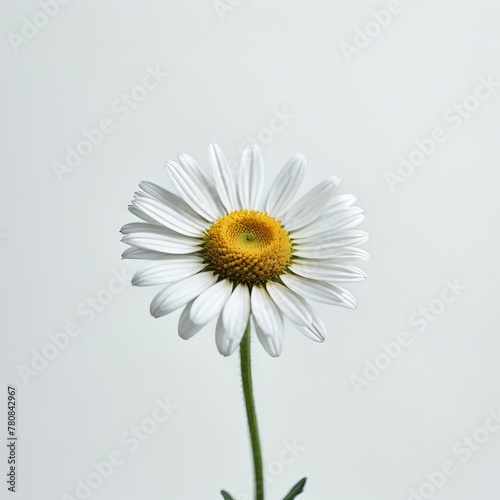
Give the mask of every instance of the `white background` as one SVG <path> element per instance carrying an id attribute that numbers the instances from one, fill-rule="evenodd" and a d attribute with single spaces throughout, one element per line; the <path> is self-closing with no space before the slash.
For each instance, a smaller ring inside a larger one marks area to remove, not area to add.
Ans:
<path id="1" fill-rule="evenodd" d="M 459 440 L 483 426 L 490 410 L 500 408 L 498 313 L 500 175 L 498 141 L 500 94 L 498 89 L 456 128 L 442 114 L 474 93 L 481 77 L 500 81 L 498 2 L 487 0 L 401 0 L 400 12 L 348 62 L 341 48 L 373 18 L 371 12 L 387 8 L 387 1 L 284 1 L 244 0 L 218 12 L 210 0 L 155 2 L 72 0 L 15 51 L 12 37 L 41 9 L 35 1 L 2 2 L 2 167 L 0 184 L 1 356 L 1 439 L 5 440 L 7 384 L 18 387 L 18 495 L 12 495 L 2 483 L 0 498 L 48 500 L 75 496 L 76 480 L 85 478 L 116 449 L 125 459 L 92 495 L 91 499 L 203 500 L 218 499 L 222 487 L 241 500 L 249 499 L 250 453 L 240 385 L 238 357 L 222 358 L 216 350 L 212 324 L 187 343 L 175 333 L 179 312 L 155 321 L 147 309 L 156 290 L 127 287 L 90 320 L 85 302 L 105 290 L 114 273 L 131 273 L 142 263 L 121 261 L 120 226 L 134 219 L 125 209 L 141 179 L 168 186 L 162 163 L 185 151 L 206 165 L 208 143 L 218 142 L 232 161 L 237 161 L 241 144 L 259 133 L 266 143 L 263 153 L 269 180 L 292 154 L 302 151 L 309 159 L 304 191 L 331 174 L 344 179 L 339 192 L 356 194 L 368 217 L 361 228 L 371 233 L 368 281 L 348 287 L 360 301 L 358 311 L 318 306 L 330 332 L 326 344 L 313 344 L 288 324 L 284 353 L 274 360 L 254 341 L 255 388 L 266 464 L 271 468 L 267 499 L 278 500 L 304 475 L 309 478 L 304 500 L 406 500 L 446 459 L 456 463 L 456 471 L 432 497 L 441 500 L 498 500 L 500 436 L 493 432 L 466 463 L 453 450 Z M 66 146 L 74 146 L 105 117 L 116 126 L 81 164 L 58 180 L 52 164 L 65 161 Z M 152 414 L 157 398 L 168 398 L 179 407 L 133 454 L 121 441 L 122 434 Z M 392 191 L 385 177 L 388 171 L 397 173 L 399 155 L 407 156 L 439 126 L 448 138 Z M 352 379 L 403 330 L 414 340 L 381 374 L 356 393 Z M 142 81 L 147 69 L 158 66 L 169 74 L 124 121 L 110 104 Z M 73 320 L 82 330 L 48 365 L 23 381 L 18 370 L 32 367 L 32 358 Z M 449 306 L 439 302 L 446 279 L 467 287 Z M 441 312 L 417 328 L 410 317 L 431 302 Z M 291 464 L 279 465 L 284 443 L 295 441 L 302 448 Z M 264 132 L 279 109 L 294 115 L 280 131 Z M 0 462 L 4 478 L 7 448 L 2 440 Z"/>

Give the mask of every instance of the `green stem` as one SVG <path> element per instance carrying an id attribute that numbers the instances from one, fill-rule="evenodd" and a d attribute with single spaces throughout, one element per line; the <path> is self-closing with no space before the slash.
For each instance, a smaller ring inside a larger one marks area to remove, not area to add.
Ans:
<path id="1" fill-rule="evenodd" d="M 250 324 L 249 322 L 240 345 L 240 350 L 241 372 L 244 396 L 252 448 L 253 456 L 255 479 L 255 500 L 264 500 L 264 486 L 262 457 L 257 420 L 253 391 L 251 364 L 250 329 Z"/>

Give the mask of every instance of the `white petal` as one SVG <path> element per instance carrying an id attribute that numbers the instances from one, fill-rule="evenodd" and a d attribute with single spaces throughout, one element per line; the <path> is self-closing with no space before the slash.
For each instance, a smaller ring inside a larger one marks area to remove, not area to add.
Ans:
<path id="1" fill-rule="evenodd" d="M 295 231 L 291 232 L 291 237 L 295 239 L 317 237 L 324 237 L 325 233 L 347 229 L 352 229 L 358 226 L 364 219 L 364 211 L 358 207 L 351 207 L 329 214 L 322 215 L 315 221 L 311 224 Z"/>
<path id="2" fill-rule="evenodd" d="M 122 254 L 122 259 L 128 259 L 151 260 L 165 260 L 173 256 L 162 252 L 151 251 L 138 248 L 127 248 Z"/>
<path id="3" fill-rule="evenodd" d="M 356 302 L 350 293 L 347 297 L 343 292 L 343 290 L 331 284 L 324 281 L 319 281 L 289 274 L 281 276 L 283 283 L 292 290 L 301 296 L 319 302 L 327 304 L 340 306 L 352 309 L 356 309 Z"/>
<path id="4" fill-rule="evenodd" d="M 366 232 L 358 230 L 342 230 L 338 231 L 332 231 L 317 235 L 313 238 L 303 240 L 294 244 L 294 255 L 300 257 L 313 259 L 324 258 L 330 258 L 335 251 L 343 247 L 359 245 L 367 241 L 369 236 Z"/>
<path id="5" fill-rule="evenodd" d="M 191 309 L 190 317 L 193 323 L 204 325 L 219 315 L 231 295 L 233 287 L 232 283 L 226 280 L 222 280 L 212 286 L 197 297 Z"/>
<path id="6" fill-rule="evenodd" d="M 227 212 L 231 212 L 240 208 L 237 197 L 236 188 L 232 173 L 226 158 L 218 145 L 212 144 L 209 149 L 209 156 L 216 189 L 221 201 Z"/>
<path id="7" fill-rule="evenodd" d="M 205 268 L 206 264 L 200 256 L 196 255 L 179 255 L 177 258 L 166 261 L 149 268 L 137 271 L 132 278 L 132 284 L 135 286 L 150 286 L 171 283 L 182 280 L 199 272 Z"/>
<path id="8" fill-rule="evenodd" d="M 216 190 L 212 177 L 208 175 L 208 174 L 190 155 L 182 154 L 178 156 L 179 163 L 182 167 L 186 169 L 190 169 L 191 171 L 208 190 L 211 196 L 211 197 L 217 208 L 217 213 L 222 216 L 226 212 L 221 202 Z"/>
<path id="9" fill-rule="evenodd" d="M 178 201 L 184 203 L 183 200 L 173 193 L 167 190 L 160 186 L 148 181 L 141 181 L 139 186 L 149 197 L 165 203 L 175 203 Z"/>
<path id="10" fill-rule="evenodd" d="M 341 283 L 348 283 L 364 281 L 367 275 L 360 269 L 356 267 L 340 264 L 337 262 L 329 260 L 298 259 L 289 266 L 290 270 L 296 274 L 312 279 Z"/>
<path id="11" fill-rule="evenodd" d="M 268 294 L 264 288 L 255 286 L 252 290 L 251 295 L 251 303 L 252 317 L 254 321 L 254 327 L 258 337 L 265 350 L 272 356 L 276 357 L 281 354 L 283 343 L 283 336 L 284 328 L 283 317 L 278 307 Z"/>
<path id="12" fill-rule="evenodd" d="M 281 353 L 282 349 L 282 342 L 278 345 L 275 338 L 266 334 L 255 321 L 255 319 L 251 313 L 250 318 L 251 331 L 255 331 L 255 332 L 260 343 L 268 354 L 273 357 L 279 357 Z"/>
<path id="13" fill-rule="evenodd" d="M 219 218 L 223 214 L 218 212 L 218 209 L 208 189 L 198 177 L 196 171 L 192 170 L 190 166 L 182 167 L 176 163 L 168 160 L 165 164 L 168 175 L 177 192 L 191 208 L 207 220 L 212 222 Z"/>
<path id="14" fill-rule="evenodd" d="M 354 227 L 364 220 L 364 210 L 359 207 L 349 207 L 341 209 L 337 209 L 328 217 L 330 221 L 330 227 L 340 229 L 349 228 L 349 229 Z"/>
<path id="15" fill-rule="evenodd" d="M 190 318 L 190 312 L 192 307 L 193 301 L 190 301 L 186 306 L 182 312 L 178 324 L 178 332 L 179 336 L 185 340 L 187 340 L 191 338 L 203 328 L 204 324 L 194 324 Z"/>
<path id="16" fill-rule="evenodd" d="M 138 222 L 125 224 L 120 230 L 121 233 L 125 235 L 133 234 L 146 233 L 163 234 L 169 236 L 178 236 L 185 237 L 178 233 L 160 224 L 156 223 Z"/>
<path id="17" fill-rule="evenodd" d="M 138 209 L 134 206 L 129 204 L 128 209 L 132 214 L 141 219 L 149 223 L 153 224 L 158 225 L 158 224 L 155 220 Z"/>
<path id="18" fill-rule="evenodd" d="M 128 223 L 123 226 L 119 231 L 123 234 L 129 234 L 133 233 L 142 232 L 156 231 L 163 227 L 156 223 L 140 222 L 131 222 L 133 223 Z"/>
<path id="19" fill-rule="evenodd" d="M 141 199 L 141 200 L 145 198 L 151 200 L 155 200 L 167 206 L 175 208 L 176 211 L 188 217 L 193 217 L 197 219 L 199 218 L 199 214 L 190 207 L 180 196 L 165 189 L 153 183 L 146 181 L 142 181 L 139 185 L 142 190 L 135 193 L 134 200 Z M 154 223 L 159 224 L 156 220 L 152 219 Z"/>
<path id="20" fill-rule="evenodd" d="M 361 248 L 348 246 L 346 247 L 340 247 L 332 250 L 332 253 L 327 258 L 319 259 L 313 259 L 309 258 L 307 259 L 301 258 L 294 261 L 294 264 L 299 262 L 304 264 L 315 263 L 319 266 L 332 265 L 337 265 L 345 263 L 371 259 L 370 258 L 370 254 Z"/>
<path id="21" fill-rule="evenodd" d="M 249 321 L 250 305 L 250 295 L 247 285 L 241 284 L 236 287 L 226 303 L 217 323 L 216 330 L 216 344 L 219 351 L 222 355 L 227 356 L 231 355 L 239 345 Z"/>
<path id="22" fill-rule="evenodd" d="M 200 250 L 201 240 L 174 233 L 169 233 L 146 232 L 142 233 L 138 233 L 126 234 L 122 239 L 123 242 L 133 247 L 172 254 L 188 254 Z"/>
<path id="23" fill-rule="evenodd" d="M 351 207 L 357 200 L 356 196 L 349 194 L 344 194 L 342 195 L 333 196 L 328 202 L 325 208 L 330 212 L 335 210 L 339 210 Z"/>
<path id="24" fill-rule="evenodd" d="M 283 215 L 282 220 L 285 227 L 288 231 L 294 231 L 311 223 L 322 215 L 325 209 L 324 205 L 331 198 L 333 193 L 338 187 L 340 183 L 339 179 L 335 177 L 330 177 L 313 188 L 302 197 Z"/>
<path id="25" fill-rule="evenodd" d="M 158 317 L 169 314 L 190 301 L 196 297 L 216 282 L 217 278 L 210 272 L 201 272 L 178 282 L 169 285 L 154 297 L 150 307 L 151 316 Z"/>
<path id="26" fill-rule="evenodd" d="M 207 223 L 193 210 L 191 215 L 186 211 L 180 210 L 178 206 L 174 203 L 168 202 L 161 202 L 156 200 L 143 197 L 138 197 L 132 203 L 144 213 L 163 225 L 168 228 L 179 233 L 189 236 L 201 236 L 207 227 Z"/>
<path id="27" fill-rule="evenodd" d="M 269 283 L 266 285 L 270 296 L 287 318 L 294 323 L 298 330 L 309 338 L 315 341 L 324 341 L 326 337 L 326 329 L 322 320 L 306 301 L 297 294 L 283 285 L 276 283 Z"/>
<path id="28" fill-rule="evenodd" d="M 207 174 L 203 168 L 189 155 L 185 154 L 180 154 L 182 155 L 178 155 L 178 159 L 181 166 L 188 171 L 192 172 L 197 177 L 200 182 L 208 187 L 213 187 L 213 182 L 211 178 Z"/>
<path id="29" fill-rule="evenodd" d="M 292 203 L 295 196 L 302 182 L 305 172 L 307 162 L 303 154 L 297 154 L 289 160 L 281 170 L 271 186 L 268 197 L 265 210 L 275 218 L 279 218 L 289 207 Z"/>
<path id="30" fill-rule="evenodd" d="M 264 179 L 264 167 L 261 152 L 258 146 L 251 146 L 247 145 L 243 152 L 240 165 L 238 183 L 238 191 L 240 204 L 241 208 L 252 209 L 256 209 L 259 203 Z"/>

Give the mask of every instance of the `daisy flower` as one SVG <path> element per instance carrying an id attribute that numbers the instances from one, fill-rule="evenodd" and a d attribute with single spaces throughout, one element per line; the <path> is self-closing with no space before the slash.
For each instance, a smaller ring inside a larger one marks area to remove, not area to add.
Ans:
<path id="1" fill-rule="evenodd" d="M 279 356 L 283 348 L 284 318 L 290 320 L 300 332 L 315 341 L 324 341 L 326 337 L 325 325 L 308 300 L 354 309 L 357 305 L 354 296 L 337 284 L 363 281 L 366 274 L 352 264 L 368 258 L 367 252 L 357 247 L 368 239 L 368 234 L 355 228 L 364 220 L 363 210 L 354 206 L 356 199 L 353 195 L 334 195 L 341 181 L 335 177 L 329 177 L 299 198 L 295 199 L 305 173 L 307 159 L 301 154 L 296 154 L 283 167 L 265 195 L 263 191 L 264 181 L 264 164 L 258 146 L 246 146 L 237 173 L 233 173 L 224 154 L 216 144 L 209 147 L 210 172 L 205 171 L 189 155 L 180 155 L 177 162 L 167 161 L 165 165 L 168 176 L 177 194 L 149 182 L 142 182 L 128 210 L 143 221 L 127 224 L 122 228 L 123 242 L 130 246 L 123 254 L 123 258 L 155 261 L 154 265 L 136 273 L 131 283 L 138 286 L 164 286 L 151 302 L 150 311 L 155 318 L 164 316 L 184 306 L 178 325 L 179 336 L 188 340 L 211 321 L 217 318 L 215 333 L 217 349 L 225 356 L 231 355 L 238 347 L 249 323 L 265 350 L 272 356 Z"/>

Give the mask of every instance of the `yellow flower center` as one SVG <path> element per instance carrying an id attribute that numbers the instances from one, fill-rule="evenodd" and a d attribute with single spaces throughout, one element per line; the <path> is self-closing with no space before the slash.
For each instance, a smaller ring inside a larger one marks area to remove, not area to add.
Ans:
<path id="1" fill-rule="evenodd" d="M 287 231 L 282 227 L 280 222 L 264 212 L 252 210 L 238 210 L 225 215 L 216 221 L 206 232 L 203 245 L 204 255 L 211 269 L 225 279 L 240 283 L 262 284 L 278 276 L 284 272 L 292 257 L 292 244 Z"/>

